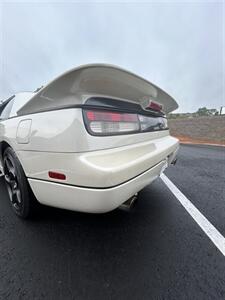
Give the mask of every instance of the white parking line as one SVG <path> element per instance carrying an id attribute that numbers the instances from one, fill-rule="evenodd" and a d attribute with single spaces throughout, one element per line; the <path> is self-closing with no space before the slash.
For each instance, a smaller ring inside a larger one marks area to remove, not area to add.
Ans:
<path id="1" fill-rule="evenodd" d="M 175 185 L 171 182 L 165 174 L 161 174 L 161 178 L 166 185 L 179 201 L 186 210 L 192 217 L 205 233 L 211 240 L 214 244 L 221 252 L 225 257 L 225 239 L 221 234 L 206 218 L 191 202 Z"/>

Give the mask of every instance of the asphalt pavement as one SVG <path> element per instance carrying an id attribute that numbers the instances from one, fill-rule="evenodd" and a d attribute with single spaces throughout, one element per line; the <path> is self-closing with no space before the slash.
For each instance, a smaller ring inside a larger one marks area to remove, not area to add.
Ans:
<path id="1" fill-rule="evenodd" d="M 218 249 L 160 178 L 140 192 L 138 200 L 134 208 L 129 212 L 118 210 L 102 215 L 90 215 L 51 208 L 43 207 L 38 217 L 31 221 L 22 221 L 14 215 L 9 206 L 7 193 L 2 179 L 0 179 L 0 299 L 123 299 L 217 299 L 225 299 L 225 257 Z M 166 175 L 204 216 L 225 236 L 225 148 L 201 146 L 181 146 L 176 167 L 171 166 L 165 173 Z"/>

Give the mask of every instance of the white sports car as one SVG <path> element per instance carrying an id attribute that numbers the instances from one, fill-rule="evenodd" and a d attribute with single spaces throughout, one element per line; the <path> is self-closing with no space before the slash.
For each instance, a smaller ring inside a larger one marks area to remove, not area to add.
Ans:
<path id="1" fill-rule="evenodd" d="M 19 216 L 25 218 L 31 215 L 36 203 L 72 210 L 95 213 L 102 213 L 110 211 L 120 206 L 134 196 L 139 191 L 158 177 L 170 163 L 175 162 L 179 143 L 177 139 L 170 136 L 167 124 L 166 113 L 175 110 L 178 106 L 173 98 L 156 86 L 142 78 L 118 67 L 102 64 L 92 64 L 73 69 L 55 79 L 35 93 L 27 92 L 17 94 L 2 102 L 0 109 L 0 172 L 4 176 L 13 210 Z"/>

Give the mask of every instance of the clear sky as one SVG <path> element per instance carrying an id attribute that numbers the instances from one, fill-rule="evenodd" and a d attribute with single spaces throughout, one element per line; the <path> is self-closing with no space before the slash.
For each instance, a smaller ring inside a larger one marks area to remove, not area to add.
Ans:
<path id="1" fill-rule="evenodd" d="M 56 76 L 69 69 L 82 64 L 100 62 L 118 65 L 144 77 L 162 88 L 177 100 L 180 112 L 194 111 L 203 106 L 211 108 L 218 108 L 224 104 L 224 76 L 225 66 L 223 54 L 225 54 L 224 43 L 225 35 L 224 6 L 224 1 L 101 1 L 16 1 L 0 1 L 0 39 L 0 100 L 16 92 L 33 90 L 51 80 Z"/>

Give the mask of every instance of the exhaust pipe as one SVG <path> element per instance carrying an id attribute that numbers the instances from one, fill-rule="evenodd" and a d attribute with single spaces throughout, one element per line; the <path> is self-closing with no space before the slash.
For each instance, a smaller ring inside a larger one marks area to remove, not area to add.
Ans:
<path id="1" fill-rule="evenodd" d="M 123 210 L 127 211 L 131 210 L 135 203 L 137 199 L 138 195 L 138 193 L 137 193 L 131 197 L 120 206 L 119 208 Z"/>
<path id="2" fill-rule="evenodd" d="M 170 163 L 175 166 L 177 162 L 177 158 L 176 158 Z"/>

